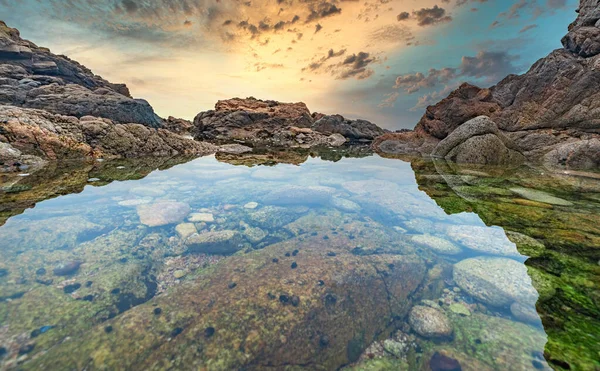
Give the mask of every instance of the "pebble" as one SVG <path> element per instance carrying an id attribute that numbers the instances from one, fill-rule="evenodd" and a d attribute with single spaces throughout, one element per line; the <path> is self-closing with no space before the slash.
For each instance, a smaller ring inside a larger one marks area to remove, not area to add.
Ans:
<path id="1" fill-rule="evenodd" d="M 158 315 L 157 316 L 161 314 L 162 313 L 162 309 L 160 308 L 155 308 L 153 311 L 154 315 Z"/>
<path id="2" fill-rule="evenodd" d="M 233 282 L 232 282 L 228 284 L 228 288 L 231 289 L 235 288 L 237 285 L 237 283 Z"/>
<path id="3" fill-rule="evenodd" d="M 279 259 L 277 258 L 273 258 L 272 261 L 274 263 L 278 263 L 279 261 Z"/>
<path id="4" fill-rule="evenodd" d="M 183 332 L 183 328 L 179 327 L 176 327 L 178 328 L 173 329 L 171 333 L 171 337 L 175 337 L 182 333 Z"/>
<path id="5" fill-rule="evenodd" d="M 107 334 L 112 332 L 113 331 L 113 327 L 109 325 L 108 327 L 107 325 L 104 329 L 105 333 L 107 333 Z"/>
<path id="6" fill-rule="evenodd" d="M 173 275 L 176 279 L 180 279 L 186 276 L 186 272 L 183 270 L 176 270 L 173 274 Z"/>
<path id="7" fill-rule="evenodd" d="M 298 265 L 296 264 L 298 263 L 294 262 L 291 264 L 291 269 L 296 269 Z"/>
<path id="8" fill-rule="evenodd" d="M 291 298 L 291 302 L 292 306 L 297 307 L 299 305 L 300 301 L 299 297 L 297 296 L 292 296 Z"/>
<path id="9" fill-rule="evenodd" d="M 292 256 L 296 256 L 299 252 L 299 250 L 295 250 L 292 252 Z"/>
<path id="10" fill-rule="evenodd" d="M 46 269 L 44 268 L 38 268 L 40 269 L 36 270 L 36 275 L 41 276 L 41 275 L 45 275 L 46 273 Z"/>
<path id="11" fill-rule="evenodd" d="M 27 354 L 34 350 L 35 346 L 35 344 L 27 344 L 19 349 L 19 355 L 22 355 Z"/>
<path id="12" fill-rule="evenodd" d="M 329 252 L 328 251 L 327 256 L 333 257 L 336 256 L 336 253 L 334 252 Z"/>

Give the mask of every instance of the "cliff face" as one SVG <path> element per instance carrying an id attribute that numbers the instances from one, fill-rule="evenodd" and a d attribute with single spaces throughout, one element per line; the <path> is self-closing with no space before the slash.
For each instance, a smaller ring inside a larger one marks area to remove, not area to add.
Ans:
<path id="1" fill-rule="evenodd" d="M 465 83 L 436 105 L 428 107 L 413 133 L 388 135 L 378 139 L 374 147 L 380 152 L 390 154 L 408 152 L 433 155 L 438 142 L 444 140 L 461 125 L 479 116 L 487 116 L 492 119 L 500 130 L 528 160 L 541 161 L 552 167 L 594 168 L 600 166 L 600 8 L 597 0 L 581 0 L 578 18 L 569 26 L 569 32 L 562 40 L 564 48 L 556 50 L 534 64 L 527 73 L 519 76 L 511 75 L 489 89 L 483 89 Z"/>
<path id="2" fill-rule="evenodd" d="M 132 98 L 127 87 L 123 84 L 113 84 L 92 73 L 89 69 L 66 57 L 52 54 L 49 49 L 40 47 L 29 41 L 21 38 L 18 30 L 9 27 L 0 20 L 0 103 L 29 108 L 43 109 L 53 113 L 79 117 L 90 115 L 106 118 L 121 123 L 136 123 L 154 127 L 160 126 L 162 121 L 154 112 L 151 106 L 144 100 Z"/>

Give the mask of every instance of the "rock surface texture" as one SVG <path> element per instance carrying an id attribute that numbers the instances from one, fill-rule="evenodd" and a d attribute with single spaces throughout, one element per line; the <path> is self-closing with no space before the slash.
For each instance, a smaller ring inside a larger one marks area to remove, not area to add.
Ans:
<path id="1" fill-rule="evenodd" d="M 339 115 L 327 116 L 315 113 L 312 114 L 304 103 L 283 103 L 269 100 L 265 101 L 251 97 L 245 99 L 235 98 L 227 100 L 218 101 L 214 110 L 199 113 L 195 118 L 192 133 L 195 139 L 222 142 L 240 141 L 255 145 L 267 145 L 284 147 L 342 146 L 345 142 L 370 141 L 386 132 L 374 124 L 363 120 L 348 120 Z"/>
<path id="2" fill-rule="evenodd" d="M 484 89 L 465 83 L 436 105 L 428 107 L 424 115 L 412 132 L 387 134 L 376 139 L 373 148 L 384 154 L 420 154 L 447 157 L 447 139 L 457 130 L 479 116 L 487 116 L 497 127 L 498 131 L 492 127 L 493 136 L 476 134 L 469 138 L 468 131 L 460 133 L 461 139 L 455 147 L 450 159 L 465 162 L 501 164 L 514 161 L 518 156 L 511 151 L 519 152 L 531 161 L 543 161 L 546 166 L 552 168 L 578 168 L 588 169 L 597 167 L 600 160 L 600 153 L 597 149 L 600 136 L 600 93 L 598 89 L 600 82 L 600 6 L 596 0 L 581 0 L 577 19 L 569 27 L 569 32 L 562 40 L 564 48 L 556 50 L 538 61 L 524 75 L 510 75 L 491 88 Z M 476 147 L 499 149 L 498 156 L 473 156 Z"/>

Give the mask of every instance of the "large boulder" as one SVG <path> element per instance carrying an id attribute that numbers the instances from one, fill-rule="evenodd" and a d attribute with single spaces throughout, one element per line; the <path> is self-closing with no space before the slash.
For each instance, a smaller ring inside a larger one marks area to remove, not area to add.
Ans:
<path id="1" fill-rule="evenodd" d="M 486 304 L 496 307 L 505 307 L 517 302 L 530 307 L 535 305 L 538 295 L 532 284 L 525 265 L 514 260 L 503 258 L 491 258 L 479 257 L 464 260 L 454 265 L 453 276 L 455 283 L 470 295 Z"/>
<path id="2" fill-rule="evenodd" d="M 150 370 L 168 368 L 181 369 L 190 368 L 223 370 L 268 368 L 277 369 L 309 367 L 316 369 L 338 369 L 344 365 L 357 361 L 364 349 L 384 332 L 392 330 L 396 320 L 407 315 L 413 297 L 424 280 L 425 264 L 420 258 L 410 252 L 410 248 L 402 254 L 359 256 L 349 253 L 349 247 L 356 243 L 368 243 L 368 234 L 353 241 L 341 234 L 331 237 L 325 251 L 321 236 L 295 238 L 246 254 L 239 254 L 225 258 L 212 269 L 202 270 L 198 275 L 170 291 L 96 326 L 90 330 L 54 345 L 27 364 L 30 369 L 135 368 Z M 296 256 L 286 258 L 285 253 L 299 250 Z M 152 315 L 155 308 L 161 308 L 161 315 Z M 328 256 L 326 252 L 336 252 L 336 256 Z M 107 325 L 113 331 L 106 333 Z"/>
<path id="3" fill-rule="evenodd" d="M 21 38 L 18 30 L 9 27 L 0 20 L 0 104 L 9 104 L 22 107 L 45 109 L 50 112 L 78 117 L 89 115 L 106 118 L 121 123 L 137 123 L 153 127 L 162 126 L 162 119 L 155 114 L 151 106 L 144 100 L 132 98 L 125 84 L 113 84 L 92 73 L 89 69 L 66 57 L 52 54 L 48 49 L 39 47 L 30 41 Z"/>
<path id="4" fill-rule="evenodd" d="M 600 138 L 594 138 L 594 139 L 574 141 L 563 144 L 550 151 L 544 157 L 544 165 L 549 168 L 554 169 L 596 169 L 600 168 Z"/>
<path id="5" fill-rule="evenodd" d="M 524 158 L 515 148 L 515 144 L 503 134 L 500 131 L 494 122 L 485 116 L 479 116 L 463 124 L 453 131 L 443 140 L 439 143 L 431 155 L 459 163 L 468 163 L 498 165 L 517 164 L 523 162 Z"/>

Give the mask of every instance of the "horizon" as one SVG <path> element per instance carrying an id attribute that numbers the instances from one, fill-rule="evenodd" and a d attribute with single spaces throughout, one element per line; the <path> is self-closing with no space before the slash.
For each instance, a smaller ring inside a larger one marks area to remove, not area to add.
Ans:
<path id="1" fill-rule="evenodd" d="M 197 113 L 212 109 L 218 100 L 252 96 L 258 99 L 305 103 L 311 111 L 365 119 L 391 130 L 414 127 L 428 105 L 435 104 L 464 81 L 487 88 L 509 75 L 526 72 L 535 61 L 561 46 L 560 39 L 575 16 L 577 0 L 511 0 L 502 4 L 486 0 L 407 0 L 295 2 L 291 0 L 241 2 L 212 2 L 203 0 L 149 1 L 140 4 L 129 0 L 105 0 L 92 5 L 84 0 L 71 0 L 68 9 L 54 1 L 43 4 L 30 0 L 15 4 L 0 0 L 0 13 L 8 26 L 18 28 L 22 37 L 78 61 L 108 81 L 127 84 L 133 97 L 147 100 L 161 117 L 173 116 L 192 120 Z"/>

